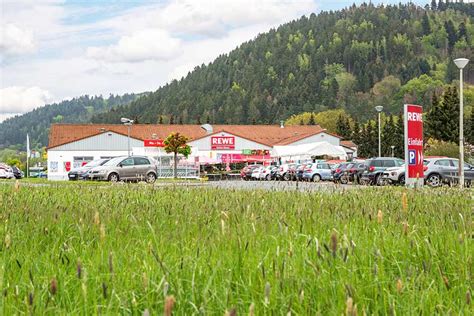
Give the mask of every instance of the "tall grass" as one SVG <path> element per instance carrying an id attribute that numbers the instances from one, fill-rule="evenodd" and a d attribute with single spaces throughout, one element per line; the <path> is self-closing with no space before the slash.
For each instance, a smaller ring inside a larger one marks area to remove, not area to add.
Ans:
<path id="1" fill-rule="evenodd" d="M 395 188 L 357 190 L 337 193 L 256 192 L 197 188 L 154 189 L 146 186 L 101 187 L 81 186 L 19 188 L 0 186 L 0 267 L 1 311 L 4 315 L 19 314 L 135 314 L 154 315 L 173 310 L 173 314 L 251 314 L 260 315 L 287 314 L 318 315 L 395 314 L 400 315 L 469 314 L 474 311 L 472 303 L 474 257 L 473 204 L 467 192 L 446 189 L 409 191 Z"/>

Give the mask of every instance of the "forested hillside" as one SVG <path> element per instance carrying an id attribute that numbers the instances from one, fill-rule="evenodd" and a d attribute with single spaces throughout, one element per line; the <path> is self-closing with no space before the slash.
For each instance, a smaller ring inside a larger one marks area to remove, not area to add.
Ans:
<path id="1" fill-rule="evenodd" d="M 122 96 L 112 95 L 105 99 L 101 96 L 83 96 L 69 100 L 40 107 L 30 112 L 6 120 L 0 124 L 0 149 L 15 146 L 24 147 L 26 143 L 26 134 L 29 133 L 31 145 L 32 148 L 40 148 L 47 145 L 49 129 L 51 123 L 72 123 L 89 122 L 91 118 L 94 114 L 110 110 L 111 108 L 130 103 L 139 97 L 141 94 L 126 94 Z"/>
<path id="2" fill-rule="evenodd" d="M 362 121 L 373 116 L 375 105 L 384 105 L 384 112 L 398 114 L 404 102 L 414 102 L 429 108 L 433 94 L 441 95 L 446 84 L 458 79 L 458 71 L 451 59 L 458 57 L 473 58 L 474 36 L 474 9 L 472 4 L 434 2 L 424 8 L 411 4 L 404 4 L 393 6 L 377 6 L 365 4 L 334 12 L 323 12 L 304 17 L 258 36 L 253 40 L 243 44 L 228 54 L 219 56 L 213 63 L 197 67 L 183 79 L 172 82 L 126 106 L 93 117 L 93 122 L 117 122 L 121 116 L 130 116 L 142 123 L 174 122 L 193 123 L 274 123 L 301 112 L 318 112 L 330 109 L 342 109 Z M 474 69 L 472 61 L 465 72 L 467 81 L 474 84 Z"/>

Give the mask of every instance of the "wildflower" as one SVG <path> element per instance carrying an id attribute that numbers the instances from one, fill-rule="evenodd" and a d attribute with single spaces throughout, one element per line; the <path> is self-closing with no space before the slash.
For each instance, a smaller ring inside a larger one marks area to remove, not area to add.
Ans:
<path id="1" fill-rule="evenodd" d="M 172 315 L 172 311 L 175 303 L 175 299 L 174 296 L 167 296 L 165 300 L 164 311 L 164 315 L 166 316 L 170 316 Z"/>
<path id="2" fill-rule="evenodd" d="M 377 214 L 377 220 L 379 224 L 381 224 L 383 220 L 383 214 L 381 210 L 379 210 Z"/>
<path id="3" fill-rule="evenodd" d="M 337 248 L 338 244 L 337 235 L 335 231 L 334 231 L 331 236 L 331 250 L 334 257 L 336 256 Z"/>
<path id="4" fill-rule="evenodd" d="M 271 291 L 271 287 L 269 282 L 267 282 L 265 286 L 265 305 L 268 305 L 269 303 L 270 295 Z"/>
<path id="5" fill-rule="evenodd" d="M 402 279 L 398 279 L 396 283 L 396 287 L 398 292 L 401 293 L 401 292 L 403 288 L 403 284 L 401 280 Z"/>
<path id="6" fill-rule="evenodd" d="M 53 296 L 54 295 L 57 293 L 58 287 L 58 286 L 56 278 L 53 278 L 50 283 L 50 292 Z"/>

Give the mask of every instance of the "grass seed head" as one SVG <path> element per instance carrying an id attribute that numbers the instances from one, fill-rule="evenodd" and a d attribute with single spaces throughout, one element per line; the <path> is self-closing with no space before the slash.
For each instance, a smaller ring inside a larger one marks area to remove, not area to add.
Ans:
<path id="1" fill-rule="evenodd" d="M 403 224 L 403 232 L 405 236 L 408 234 L 409 225 L 407 221 L 406 220 Z"/>
<path id="2" fill-rule="evenodd" d="M 107 299 L 107 285 L 104 281 L 102 284 L 102 290 L 103 298 L 106 299 Z"/>
<path id="3" fill-rule="evenodd" d="M 331 249 L 333 256 L 337 256 L 336 255 L 338 244 L 338 240 L 337 235 L 335 231 L 333 231 L 333 233 L 331 235 L 331 244 L 330 242 Z"/>
<path id="4" fill-rule="evenodd" d="M 150 313 L 148 309 L 145 309 L 142 314 L 142 316 L 150 316 Z"/>
<path id="5" fill-rule="evenodd" d="M 165 299 L 164 311 L 164 315 L 166 316 L 170 316 L 172 315 L 172 311 L 175 303 L 176 302 L 174 296 L 167 296 Z"/>
<path id="6" fill-rule="evenodd" d="M 106 233 L 105 229 L 105 225 L 103 224 L 101 224 L 100 227 L 100 236 L 101 240 L 104 240 L 105 238 Z"/>
<path id="7" fill-rule="evenodd" d="M 349 316 L 356 316 L 357 314 L 357 306 L 353 304 L 353 300 L 352 297 L 348 297 L 346 301 L 346 315 Z"/>
<path id="8" fill-rule="evenodd" d="M 466 293 L 466 304 L 469 305 L 471 304 L 471 294 L 470 290 L 467 290 Z"/>
<path id="9" fill-rule="evenodd" d="M 403 192 L 402 197 L 402 208 L 404 212 L 407 212 L 408 210 L 408 203 L 407 196 L 406 192 Z"/>
<path id="10" fill-rule="evenodd" d="M 265 304 L 268 305 L 270 300 L 271 287 L 269 282 L 267 282 L 265 286 Z"/>
<path id="11" fill-rule="evenodd" d="M 443 276 L 443 281 L 445 285 L 448 290 L 450 289 L 450 286 L 448 278 L 444 275 Z"/>
<path id="12" fill-rule="evenodd" d="M 100 225 L 100 216 L 98 211 L 96 211 L 94 215 L 94 219 L 93 220 L 95 225 L 98 225 L 96 226 Z"/>
<path id="13" fill-rule="evenodd" d="M 146 272 L 143 272 L 142 277 L 143 286 L 145 290 L 148 288 L 148 278 Z"/>
<path id="14" fill-rule="evenodd" d="M 396 286 L 397 292 L 400 293 L 402 292 L 403 288 L 403 284 L 400 278 L 398 280 L 397 278 Z"/>
<path id="15" fill-rule="evenodd" d="M 82 265 L 80 260 L 78 260 L 77 265 L 77 276 L 80 280 L 82 276 Z"/>
<path id="16" fill-rule="evenodd" d="M 34 298 L 33 293 L 30 292 L 28 296 L 28 305 L 31 306 L 32 306 L 34 302 Z"/>
<path id="17" fill-rule="evenodd" d="M 58 288 L 58 284 L 56 278 L 53 278 L 50 282 L 50 292 L 53 296 L 54 295 L 57 293 Z"/>
<path id="18" fill-rule="evenodd" d="M 169 288 L 169 283 L 165 281 L 163 287 L 163 291 L 164 297 L 167 297 L 167 295 Z"/>
<path id="19" fill-rule="evenodd" d="M 16 180 L 15 183 L 15 187 L 14 188 L 15 192 L 18 192 L 20 188 L 20 184 L 19 180 Z"/>
<path id="20" fill-rule="evenodd" d="M 114 272 L 113 263 L 113 257 L 112 252 L 109 252 L 108 262 L 109 268 L 109 272 L 112 274 Z"/>
<path id="21" fill-rule="evenodd" d="M 383 214 L 381 210 L 379 210 L 377 214 L 377 222 L 380 224 L 382 224 L 383 220 Z"/>
<path id="22" fill-rule="evenodd" d="M 225 315 L 228 316 L 236 316 L 237 314 L 237 312 L 235 308 L 234 308 L 230 309 L 231 310 L 225 312 Z"/>
<path id="23" fill-rule="evenodd" d="M 11 245 L 11 238 L 9 233 L 8 232 L 5 236 L 4 242 L 5 244 L 6 249 L 9 249 Z"/>
<path id="24" fill-rule="evenodd" d="M 255 314 L 255 304 L 253 303 L 251 303 L 249 307 L 249 316 L 254 316 Z"/>

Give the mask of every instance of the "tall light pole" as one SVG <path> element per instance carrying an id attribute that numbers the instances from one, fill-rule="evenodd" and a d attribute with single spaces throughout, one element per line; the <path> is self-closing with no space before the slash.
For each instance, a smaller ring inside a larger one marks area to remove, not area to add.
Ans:
<path id="1" fill-rule="evenodd" d="M 391 145 L 391 156 L 394 157 L 394 150 L 395 146 L 393 145 Z"/>
<path id="2" fill-rule="evenodd" d="M 130 130 L 132 125 L 134 121 L 130 119 L 126 118 L 121 118 L 121 122 L 125 125 L 127 126 L 128 130 L 128 140 L 127 138 L 128 146 L 127 144 L 128 152 L 128 157 L 130 157 Z"/>
<path id="3" fill-rule="evenodd" d="M 459 164 L 459 176 L 460 188 L 464 187 L 464 149 L 463 120 L 463 68 L 468 64 L 469 60 L 465 58 L 459 58 L 454 60 L 454 62 L 460 71 L 460 109 L 459 132 L 459 149 L 460 153 Z"/>
<path id="4" fill-rule="evenodd" d="M 378 113 L 378 157 L 381 157 L 381 111 L 383 110 L 383 106 L 376 106 L 375 108 Z"/>

